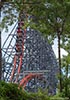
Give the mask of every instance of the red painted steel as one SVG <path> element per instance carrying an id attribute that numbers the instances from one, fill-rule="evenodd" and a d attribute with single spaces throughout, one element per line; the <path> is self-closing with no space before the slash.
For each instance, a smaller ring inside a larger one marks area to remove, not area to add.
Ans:
<path id="1" fill-rule="evenodd" d="M 15 54 L 14 61 L 14 66 L 11 73 L 10 81 L 12 81 L 12 77 L 13 78 L 16 67 L 16 63 L 17 57 Z"/>
<path id="2" fill-rule="evenodd" d="M 24 23 L 25 22 L 21 21 L 18 23 L 17 33 L 17 37 L 15 46 L 16 48 L 15 47 L 16 53 L 14 57 L 14 63 L 11 75 L 10 80 L 11 82 L 14 76 L 15 71 L 16 69 L 17 61 L 18 59 L 19 63 L 17 67 L 17 73 L 15 81 L 15 83 L 17 83 L 20 73 L 22 66 L 22 62 L 24 55 L 24 41 L 26 38 L 26 29 L 22 30 L 22 25 L 23 27 Z M 19 88 L 21 86 L 23 86 L 24 89 L 25 87 L 29 80 L 30 80 L 35 77 L 39 77 L 43 74 L 35 74 L 31 73 L 29 74 L 22 79 L 19 84 Z"/>
<path id="3" fill-rule="evenodd" d="M 35 74 L 31 73 L 29 74 L 23 78 L 20 82 L 19 87 L 21 87 L 22 85 L 23 89 L 24 89 L 29 80 L 31 80 L 31 79 L 36 77 L 37 78 L 42 76 L 42 74 Z"/>
<path id="4" fill-rule="evenodd" d="M 16 43 L 15 47 L 16 45 L 15 51 L 16 49 L 16 53 L 14 57 L 14 63 L 11 75 L 10 81 L 12 81 L 12 80 L 14 76 L 15 71 L 17 63 L 17 59 L 19 61 L 18 68 L 17 67 L 17 72 L 16 81 L 14 82 L 17 82 L 20 72 L 22 65 L 22 60 L 24 52 L 24 36 L 22 35 L 27 34 L 25 32 L 27 31 L 24 31 L 24 34 L 23 31 L 21 28 L 23 24 L 24 26 L 24 22 L 22 21 L 21 20 L 18 24 L 17 35 L 16 33 L 17 37 Z"/>

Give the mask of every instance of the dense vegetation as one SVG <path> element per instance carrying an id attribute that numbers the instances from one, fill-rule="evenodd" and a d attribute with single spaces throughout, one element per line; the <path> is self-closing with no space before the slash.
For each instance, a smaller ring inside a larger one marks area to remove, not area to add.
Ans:
<path id="1" fill-rule="evenodd" d="M 58 100 L 56 99 L 61 100 L 66 100 L 64 96 L 64 99 L 60 94 L 53 96 L 48 96 L 47 94 L 47 90 L 43 91 L 45 90 L 38 89 L 40 90 L 36 93 L 29 93 L 24 90 L 21 89 L 23 88 L 18 89 L 18 85 L 10 83 L 6 83 L 2 81 L 1 83 L 0 81 L 0 100 Z"/>

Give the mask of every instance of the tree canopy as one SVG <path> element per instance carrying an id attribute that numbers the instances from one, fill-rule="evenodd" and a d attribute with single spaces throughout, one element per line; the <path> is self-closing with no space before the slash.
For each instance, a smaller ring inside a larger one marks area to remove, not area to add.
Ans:
<path id="1" fill-rule="evenodd" d="M 31 18 L 31 23 L 30 23 L 32 28 L 36 28 L 37 29 L 43 33 L 47 36 L 49 35 L 50 37 L 48 38 L 52 38 L 51 40 L 55 38 L 57 36 L 57 32 L 60 32 L 63 40 L 64 42 L 65 38 L 62 37 L 68 37 L 67 38 L 69 37 L 70 27 L 70 16 L 69 18 L 70 14 L 70 9 L 69 11 L 70 5 L 70 1 L 68 0 L 61 0 L 63 1 L 59 0 L 60 1 L 56 0 L 36 0 L 38 1 L 34 0 L 17 0 L 19 1 L 15 0 L 4 0 L 7 1 L 3 3 L 2 11 L 3 17 L 1 26 L 2 28 L 6 27 L 6 29 L 8 25 L 12 25 L 14 21 L 16 21 L 18 17 L 19 20 L 19 14 L 23 12 L 29 15 L 30 17 L 31 15 L 32 20 Z"/>

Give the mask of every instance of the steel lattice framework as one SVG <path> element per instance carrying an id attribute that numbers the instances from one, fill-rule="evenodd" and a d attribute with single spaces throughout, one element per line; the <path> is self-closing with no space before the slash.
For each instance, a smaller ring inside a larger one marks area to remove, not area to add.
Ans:
<path id="1" fill-rule="evenodd" d="M 22 29 L 22 26 L 24 26 L 24 23 L 21 19 L 20 21 L 16 23 L 16 24 L 9 35 L 8 36 L 6 40 L 3 45 L 2 49 L 3 55 L 3 67 L 2 71 L 3 71 L 2 79 L 8 82 L 12 82 L 19 83 L 19 86 L 23 86 L 27 91 L 37 91 L 37 90 L 39 87 L 44 88 L 49 88 L 49 91 L 54 94 L 56 89 L 57 80 L 56 78 L 56 74 L 58 70 L 57 62 L 53 51 L 50 44 L 48 44 L 48 43 L 44 37 L 43 37 L 41 33 L 35 30 L 31 29 Z"/>

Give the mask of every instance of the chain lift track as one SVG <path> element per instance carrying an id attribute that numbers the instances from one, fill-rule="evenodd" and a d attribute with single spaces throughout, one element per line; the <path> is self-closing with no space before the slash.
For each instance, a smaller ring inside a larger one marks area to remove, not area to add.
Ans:
<path id="1" fill-rule="evenodd" d="M 22 21 L 21 20 L 18 24 L 17 33 L 16 40 L 15 49 L 16 53 L 14 57 L 14 63 L 13 61 L 14 65 L 11 73 L 10 81 L 12 81 L 12 79 L 13 79 L 16 68 L 17 65 L 17 73 L 15 81 L 16 84 L 18 81 L 18 77 L 19 79 L 20 72 L 22 65 L 22 61 L 24 57 L 24 42 L 26 38 L 26 29 L 22 30 L 22 26 L 24 26 L 24 22 Z M 29 80 L 30 80 L 34 77 L 40 77 L 39 73 L 37 74 L 38 73 L 34 74 L 31 73 L 29 74 L 20 81 L 20 86 L 24 85 L 23 86 L 25 89 L 25 87 Z M 19 62 L 18 64 L 16 63 Z"/>
<path id="2" fill-rule="evenodd" d="M 52 50 L 50 45 L 47 42 L 41 35 L 38 31 L 30 29 L 29 28 L 29 32 L 27 29 L 23 29 L 24 26 L 25 28 L 24 18 L 23 20 L 19 20 L 19 21 L 15 23 L 14 27 L 8 36 L 4 43 L 2 47 L 3 61 L 3 66 L 2 70 L 3 72 L 2 79 L 6 81 L 7 82 L 11 82 L 18 83 L 20 88 L 22 86 L 24 88 L 29 91 L 35 92 L 40 87 L 44 88 L 49 87 L 53 88 L 50 90 L 55 93 L 55 88 L 57 81 L 56 77 L 57 69 L 57 64 L 55 56 Z"/>
<path id="3" fill-rule="evenodd" d="M 3 45 L 4 48 L 5 43 L 9 37 L 11 35 L 13 36 L 14 39 L 15 37 L 16 41 L 14 46 L 11 46 L 14 48 L 15 46 L 15 51 L 14 52 L 15 52 L 13 56 L 13 60 L 12 63 L 14 63 L 10 65 L 13 66 L 13 67 L 10 73 L 10 80 L 8 81 L 18 83 L 19 78 L 21 69 L 22 68 L 22 64 L 24 56 L 24 42 L 26 39 L 26 32 L 27 30 L 26 29 L 22 30 L 23 25 L 24 27 L 24 22 L 23 21 L 19 21 L 18 23 L 17 30 L 15 31 L 18 31 L 13 33 L 15 34 L 10 34 L 9 35 Z M 43 78 L 43 74 L 38 72 L 39 73 L 32 73 L 26 74 L 24 78 L 19 82 L 19 86 L 23 86 L 24 89 L 29 80 L 31 80 L 31 79 L 36 77 L 38 79 L 42 78 L 41 79 Z M 5 52 L 4 57 L 6 54 L 8 49 L 11 49 L 10 54 L 11 52 L 12 54 L 13 50 L 12 48 L 9 48 L 12 41 L 12 37 L 11 39 L 10 42 Z M 15 79 L 13 80 L 15 73 L 16 73 Z M 8 56 L 7 63 L 9 59 L 9 58 Z M 8 75 L 4 76 L 7 77 L 7 76 Z M 12 33 L 13 29 L 11 32 Z M 9 69 L 8 70 L 9 72 Z"/>
<path id="4" fill-rule="evenodd" d="M 15 82 L 17 82 L 20 72 L 22 65 L 22 59 L 24 55 L 24 41 L 26 33 L 26 31 L 25 29 L 23 33 L 23 30 L 21 28 L 23 24 L 24 26 L 24 22 L 21 22 L 21 20 L 18 24 L 17 34 L 16 38 L 16 42 L 15 47 L 16 45 L 15 49 L 16 53 L 14 57 L 14 66 L 12 70 L 10 81 L 12 81 L 12 79 L 14 75 L 17 63 L 17 59 L 19 62 L 17 70 L 17 73 Z"/>

